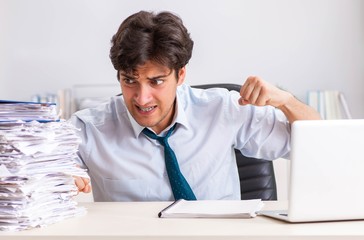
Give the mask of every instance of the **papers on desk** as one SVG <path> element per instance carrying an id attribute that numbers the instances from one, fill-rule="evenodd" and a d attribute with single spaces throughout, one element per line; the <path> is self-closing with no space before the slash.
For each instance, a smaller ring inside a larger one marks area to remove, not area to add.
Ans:
<path id="1" fill-rule="evenodd" d="M 244 200 L 209 200 L 187 201 L 182 199 L 173 203 L 159 213 L 158 216 L 162 218 L 251 218 L 256 216 L 256 212 L 262 209 L 263 205 L 262 199 Z"/>
<path id="2" fill-rule="evenodd" d="M 44 103 L 28 102 L 24 102 L 4 100 L 0 100 L 0 122 L 5 122 L 21 120 L 24 121 L 31 121 L 35 120 L 45 122 L 54 121 L 58 119 L 56 104 L 52 103 Z"/>
<path id="3" fill-rule="evenodd" d="M 57 117 L 54 112 L 47 117 L 31 116 L 31 108 L 23 112 L 27 121 L 21 121 L 22 116 L 11 113 L 11 109 L 8 105 L 8 113 L 4 114 L 2 107 L 0 114 L 0 230 L 11 230 L 15 231 L 48 225 L 87 212 L 84 208 L 77 207 L 77 203 L 72 199 L 77 193 L 77 188 L 74 183 L 73 176 L 87 177 L 86 171 L 78 167 L 75 160 L 76 154 L 80 140 L 73 125 L 64 121 L 56 121 Z M 19 109 L 15 103 L 14 109 Z M 42 118 L 41 122 L 34 121 Z M 48 107 L 54 108 L 50 104 Z"/>

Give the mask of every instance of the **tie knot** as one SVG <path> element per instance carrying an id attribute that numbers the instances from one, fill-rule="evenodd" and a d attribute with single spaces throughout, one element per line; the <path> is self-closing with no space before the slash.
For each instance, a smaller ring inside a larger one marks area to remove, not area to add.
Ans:
<path id="1" fill-rule="evenodd" d="M 144 128 L 142 132 L 147 136 L 151 138 L 156 140 L 164 146 L 168 144 L 167 140 L 168 140 L 169 136 L 170 137 L 176 126 L 176 124 L 169 129 L 165 136 L 159 136 L 155 134 L 155 133 L 150 130 L 146 128 Z"/>

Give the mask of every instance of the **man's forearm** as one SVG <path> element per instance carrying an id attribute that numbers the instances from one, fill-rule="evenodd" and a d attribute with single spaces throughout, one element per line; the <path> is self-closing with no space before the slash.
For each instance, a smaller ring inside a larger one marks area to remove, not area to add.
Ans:
<path id="1" fill-rule="evenodd" d="M 290 123 L 292 123 L 297 120 L 317 120 L 321 119 L 321 118 L 319 114 L 316 110 L 309 106 L 301 102 L 297 99 L 291 94 L 290 93 L 290 97 L 288 101 L 283 105 L 279 107 L 278 107 L 285 115 Z"/>

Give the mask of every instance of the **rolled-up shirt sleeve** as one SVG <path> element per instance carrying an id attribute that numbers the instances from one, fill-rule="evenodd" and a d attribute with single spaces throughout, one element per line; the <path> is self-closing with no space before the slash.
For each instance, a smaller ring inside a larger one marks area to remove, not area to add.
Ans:
<path id="1" fill-rule="evenodd" d="M 244 156 L 269 160 L 273 160 L 282 157 L 288 157 L 290 150 L 290 125 L 285 115 L 280 110 L 270 106 L 259 107 L 250 105 L 240 106 L 234 98 L 232 102 L 234 108 L 238 108 L 238 111 L 232 111 L 238 115 L 234 116 L 239 120 L 233 121 L 240 125 L 236 134 L 235 148 L 240 150 Z"/>

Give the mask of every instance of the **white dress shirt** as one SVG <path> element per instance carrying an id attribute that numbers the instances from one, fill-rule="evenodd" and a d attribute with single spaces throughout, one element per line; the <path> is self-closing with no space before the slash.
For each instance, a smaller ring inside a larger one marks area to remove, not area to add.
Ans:
<path id="1" fill-rule="evenodd" d="M 211 89 L 205 90 L 195 89 L 183 84 L 177 88 L 177 109 L 172 124 L 161 135 L 177 122 L 176 128 L 168 141 L 175 153 L 182 173 L 190 185 L 198 200 L 209 199 L 240 199 L 240 184 L 234 152 L 234 148 L 240 149 L 245 156 L 268 159 L 272 160 L 288 154 L 290 147 L 290 126 L 282 112 L 272 107 L 257 107 L 250 105 L 242 106 L 238 105 L 239 93 L 234 91 L 230 92 L 225 89 Z M 72 116 L 71 121 L 79 128 L 82 142 L 79 148 L 80 164 L 89 170 L 95 201 L 174 201 L 165 166 L 163 147 L 156 141 L 145 136 L 142 132 L 143 128 L 132 117 L 126 107 L 122 96 L 110 98 L 110 101 L 97 107 L 79 111 Z"/>

